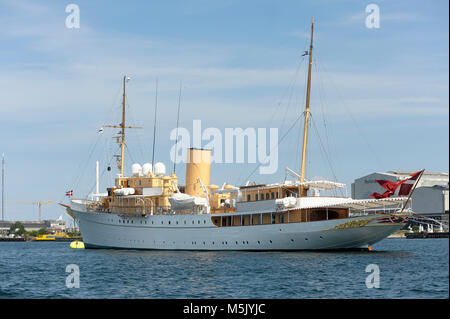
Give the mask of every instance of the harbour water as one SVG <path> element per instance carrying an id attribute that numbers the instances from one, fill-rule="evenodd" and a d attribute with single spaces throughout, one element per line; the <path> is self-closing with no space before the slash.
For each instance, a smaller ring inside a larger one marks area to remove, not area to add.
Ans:
<path id="1" fill-rule="evenodd" d="M 0 242 L 0 298 L 257 298 L 274 299 L 333 298 L 449 298 L 449 239 L 386 239 L 373 246 L 373 251 L 311 252 L 222 252 L 99 250 L 70 249 L 67 242 Z M 66 272 L 67 265 L 76 265 L 79 270 L 79 288 L 68 288 L 65 281 L 73 272 Z M 367 288 L 366 279 L 374 272 L 366 272 L 367 265 L 375 265 L 379 270 L 379 288 Z"/>

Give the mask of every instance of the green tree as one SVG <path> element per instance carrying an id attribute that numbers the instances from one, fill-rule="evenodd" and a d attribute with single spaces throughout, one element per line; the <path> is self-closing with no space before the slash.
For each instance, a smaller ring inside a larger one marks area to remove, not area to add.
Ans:
<path id="1" fill-rule="evenodd" d="M 10 226 L 10 228 L 9 233 L 18 236 L 23 236 L 26 232 L 23 224 L 19 222 L 16 222 Z"/>
<path id="2" fill-rule="evenodd" d="M 44 235 L 48 233 L 47 229 L 43 228 L 42 228 L 38 230 L 37 233 L 39 235 Z"/>
<path id="3" fill-rule="evenodd" d="M 37 231 L 35 230 L 31 231 L 29 231 L 25 234 L 32 237 L 36 237 L 37 235 Z"/>

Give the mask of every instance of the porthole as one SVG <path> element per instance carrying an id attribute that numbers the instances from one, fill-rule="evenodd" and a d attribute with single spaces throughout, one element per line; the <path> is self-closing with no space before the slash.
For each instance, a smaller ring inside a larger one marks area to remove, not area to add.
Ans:
<path id="1" fill-rule="evenodd" d="M 258 241 L 258 244 L 260 244 L 260 241 Z"/>
<path id="2" fill-rule="evenodd" d="M 169 221 L 168 223 L 170 226 L 171 222 L 171 221 Z"/>
<path id="3" fill-rule="evenodd" d="M 294 239 L 291 239 L 291 242 L 294 242 Z"/>
<path id="4" fill-rule="evenodd" d="M 270 243 L 272 243 L 272 240 L 269 240 Z"/>
<path id="5" fill-rule="evenodd" d="M 308 240 L 308 238 L 305 238 L 305 240 Z"/>

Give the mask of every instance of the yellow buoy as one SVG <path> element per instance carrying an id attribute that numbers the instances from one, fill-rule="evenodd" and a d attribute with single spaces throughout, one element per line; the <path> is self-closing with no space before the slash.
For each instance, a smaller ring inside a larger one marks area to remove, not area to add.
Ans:
<path id="1" fill-rule="evenodd" d="M 84 243 L 81 241 L 74 241 L 70 243 L 70 248 L 77 249 L 84 249 L 85 247 Z"/>

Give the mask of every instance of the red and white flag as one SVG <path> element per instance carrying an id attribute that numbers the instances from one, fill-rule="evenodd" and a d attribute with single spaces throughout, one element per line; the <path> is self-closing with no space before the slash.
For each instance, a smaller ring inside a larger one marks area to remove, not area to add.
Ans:
<path id="1" fill-rule="evenodd" d="M 66 192 L 66 196 L 70 197 L 73 196 L 73 190 L 68 191 Z"/>
<path id="2" fill-rule="evenodd" d="M 395 196 L 408 196 L 410 193 L 414 185 L 423 172 L 424 170 L 412 174 L 408 179 L 403 180 L 398 183 L 400 187 L 397 186 L 397 187 L 394 193 Z"/>
<path id="3" fill-rule="evenodd" d="M 424 171 L 424 170 L 411 174 L 408 178 L 396 183 L 391 181 L 383 180 L 376 180 L 387 192 L 380 194 L 376 192 L 369 196 L 377 199 L 382 198 L 386 198 L 392 196 L 392 195 L 397 196 L 408 196 L 410 193 L 414 185 L 418 179 Z"/>

